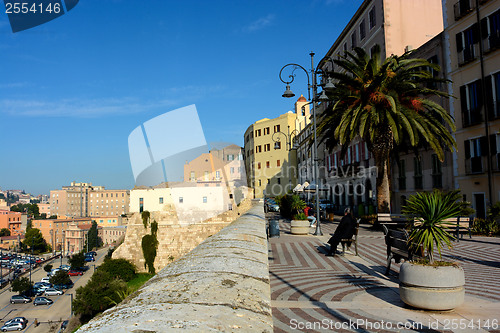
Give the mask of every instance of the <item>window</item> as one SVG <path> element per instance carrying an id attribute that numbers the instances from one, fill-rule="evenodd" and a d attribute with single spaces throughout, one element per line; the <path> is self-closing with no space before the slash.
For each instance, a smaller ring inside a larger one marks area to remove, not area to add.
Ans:
<path id="1" fill-rule="evenodd" d="M 356 32 L 354 32 L 351 36 L 351 49 L 353 49 L 357 46 L 356 39 Z"/>
<path id="2" fill-rule="evenodd" d="M 266 151 L 270 151 L 270 144 L 266 144 L 265 143 L 264 148 L 265 153 Z"/>
<path id="3" fill-rule="evenodd" d="M 234 154 L 229 154 L 226 156 L 226 160 L 229 161 L 233 161 L 234 159 Z"/>
<path id="4" fill-rule="evenodd" d="M 159 200 L 159 204 L 163 204 L 163 197 L 160 197 Z"/>
<path id="5" fill-rule="evenodd" d="M 207 198 L 205 195 L 203 198 L 203 203 L 207 203 Z"/>
<path id="6" fill-rule="evenodd" d="M 281 161 L 279 160 L 277 160 L 277 167 L 280 167 L 281 165 Z"/>
<path id="7" fill-rule="evenodd" d="M 179 203 L 183 203 L 183 197 L 179 197 Z"/>
<path id="8" fill-rule="evenodd" d="M 260 179 L 259 179 L 258 183 L 260 188 L 261 185 L 262 187 L 262 183 Z"/>
<path id="9" fill-rule="evenodd" d="M 245 138 L 245 139 L 246 144 L 249 140 L 249 136 L 248 134 Z"/>
<path id="10" fill-rule="evenodd" d="M 478 46 L 479 40 L 479 30 L 477 22 L 469 28 L 457 34 L 456 35 L 456 44 L 458 55 L 458 64 L 463 65 L 469 62 L 474 60 L 479 54 L 479 50 Z"/>
<path id="11" fill-rule="evenodd" d="M 260 137 L 261 135 L 261 129 L 259 129 L 255 131 L 255 137 Z"/>
<path id="12" fill-rule="evenodd" d="M 192 170 L 190 173 L 190 180 L 193 181 L 196 179 L 195 174 L 194 170 L 193 172 Z"/>
<path id="13" fill-rule="evenodd" d="M 270 162 L 268 161 L 266 161 L 266 168 L 269 168 L 270 166 Z"/>
<path id="14" fill-rule="evenodd" d="M 481 20 L 482 27 L 481 25 L 483 43 L 484 47 L 484 51 L 487 52 L 491 51 L 500 47 L 500 9 L 493 14 Z"/>
<path id="15" fill-rule="evenodd" d="M 256 153 L 258 153 L 262 152 L 262 148 L 260 144 L 258 147 L 257 145 L 255 151 L 256 149 Z"/>
<path id="16" fill-rule="evenodd" d="M 261 169 L 261 162 L 258 162 L 257 165 L 257 169 Z"/>
<path id="17" fill-rule="evenodd" d="M 399 163 L 398 167 L 399 175 L 398 181 L 399 183 L 399 190 L 406 190 L 406 169 L 405 160 L 400 160 Z"/>
<path id="18" fill-rule="evenodd" d="M 281 184 L 281 178 L 277 178 L 277 184 Z"/>
<path id="19" fill-rule="evenodd" d="M 266 127 L 265 129 L 264 127 L 264 135 L 269 135 L 270 133 L 270 127 Z"/>
<path id="20" fill-rule="evenodd" d="M 280 125 L 276 125 L 275 124 L 274 129 L 275 134 L 276 132 L 280 132 Z"/>
<path id="21" fill-rule="evenodd" d="M 470 174 L 483 173 L 484 171 L 483 164 L 483 160 L 482 156 L 487 156 L 487 142 L 486 137 L 483 137 L 466 140 L 465 139 L 464 144 L 465 162 L 466 174 Z"/>
<path id="22" fill-rule="evenodd" d="M 415 158 L 414 156 L 414 188 L 417 189 L 422 189 L 423 187 L 422 165 L 422 161 L 420 156 L 416 156 Z"/>
<path id="23" fill-rule="evenodd" d="M 500 72 L 490 75 L 485 78 L 485 86 L 486 94 L 489 116 L 490 119 L 495 119 L 500 117 Z"/>
<path id="24" fill-rule="evenodd" d="M 207 181 L 209 180 L 209 173 L 210 172 L 206 171 L 204 173 L 204 180 Z"/>
<path id="25" fill-rule="evenodd" d="M 364 39 L 366 35 L 365 26 L 365 20 L 362 20 L 359 27 L 360 35 L 360 40 L 363 40 Z"/>
<path id="26" fill-rule="evenodd" d="M 234 167 L 231 167 L 230 170 L 230 174 L 233 175 L 235 171 Z"/>
<path id="27" fill-rule="evenodd" d="M 460 95 L 462 115 L 462 126 L 465 127 L 481 123 L 482 121 L 482 114 L 481 110 L 482 104 L 481 85 L 481 82 L 482 81 L 478 80 L 470 84 L 466 85 L 460 87 Z"/>
<path id="28" fill-rule="evenodd" d="M 433 188 L 442 188 L 442 164 L 437 155 L 433 153 L 432 158 L 432 176 Z"/>
<path id="29" fill-rule="evenodd" d="M 370 10 L 369 15 L 369 28 L 370 30 L 376 26 L 376 18 L 375 7 L 374 7 Z"/>
<path id="30" fill-rule="evenodd" d="M 475 6 L 474 0 L 473 0 L 471 4 L 471 0 L 459 0 L 458 2 L 454 4 L 454 12 L 455 20 L 459 20 L 459 19 L 467 14 L 472 11 Z"/>
<path id="31" fill-rule="evenodd" d="M 215 177 L 217 181 L 220 180 L 220 171 L 216 171 L 216 173 Z"/>

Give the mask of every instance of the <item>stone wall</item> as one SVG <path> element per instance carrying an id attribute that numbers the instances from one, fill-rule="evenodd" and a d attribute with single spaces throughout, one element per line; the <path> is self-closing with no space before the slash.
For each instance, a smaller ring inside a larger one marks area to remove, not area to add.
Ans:
<path id="1" fill-rule="evenodd" d="M 253 207 L 245 214 L 213 236 L 207 239 L 192 251 L 178 260 L 172 263 L 159 272 L 141 288 L 117 306 L 108 310 L 80 328 L 77 332 L 166 332 L 184 330 L 191 332 L 273 332 L 271 308 L 266 227 L 262 204 Z"/>
<path id="2" fill-rule="evenodd" d="M 160 212 L 151 212 L 151 220 L 156 220 L 158 223 L 158 233 L 157 237 L 159 242 L 156 259 L 154 264 L 157 271 L 162 269 L 171 262 L 181 257 L 193 249 L 204 240 L 218 232 L 245 212 L 251 207 L 252 200 L 246 199 L 234 210 L 225 212 L 208 220 L 197 223 L 182 223 L 178 221 L 173 209 Z M 135 213 L 128 219 L 127 226 L 127 230 L 124 241 L 113 253 L 113 258 L 124 258 L 130 260 L 135 264 L 139 271 L 147 271 L 141 245 L 143 236 L 151 233 L 150 226 L 145 229 L 140 213 Z"/>

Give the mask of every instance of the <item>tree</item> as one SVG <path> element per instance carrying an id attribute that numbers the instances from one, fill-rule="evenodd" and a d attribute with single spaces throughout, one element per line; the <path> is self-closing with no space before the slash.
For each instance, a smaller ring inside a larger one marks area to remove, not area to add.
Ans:
<path id="1" fill-rule="evenodd" d="M 23 277 L 19 278 L 19 277 L 12 281 L 12 291 L 17 292 L 20 294 L 24 294 L 28 292 L 32 287 L 32 285 L 27 277 Z"/>
<path id="2" fill-rule="evenodd" d="M 127 293 L 127 286 L 125 282 L 119 279 L 113 279 L 107 271 L 101 270 L 97 270 L 92 276 L 88 283 L 83 287 L 79 287 L 76 291 L 76 296 L 73 302 L 73 310 L 77 315 L 81 315 L 82 322 L 85 322 L 89 320 L 97 314 L 113 306 L 112 300 L 115 300 L 120 293 Z"/>
<path id="3" fill-rule="evenodd" d="M 88 244 L 88 249 L 89 251 L 100 246 L 100 239 L 98 236 L 98 229 L 96 221 L 92 221 L 92 225 L 88 232 L 87 241 L 86 239 L 85 245 L 85 249 L 87 249 L 87 242 Z"/>
<path id="4" fill-rule="evenodd" d="M 11 211 L 20 212 L 25 212 L 29 215 L 33 217 L 34 219 L 38 219 L 40 216 L 38 204 L 34 203 L 32 204 L 21 204 L 13 205 L 10 209 Z"/>
<path id="5" fill-rule="evenodd" d="M 74 269 L 85 266 L 86 262 L 85 261 L 85 256 L 83 252 L 78 252 L 80 253 L 73 254 L 69 259 L 69 263 L 71 267 L 71 269 Z"/>
<path id="6" fill-rule="evenodd" d="M 110 274 L 112 278 L 117 278 L 121 279 L 126 282 L 132 280 L 136 275 L 136 268 L 134 264 L 128 260 L 124 259 L 106 259 L 103 264 L 100 265 L 98 269 L 106 271 Z"/>
<path id="7" fill-rule="evenodd" d="M 430 63 L 426 60 L 409 58 L 411 53 L 406 53 L 402 56 L 392 55 L 381 62 L 380 53 L 380 46 L 376 45 L 370 57 L 362 48 L 355 48 L 354 53 L 348 52 L 332 61 L 343 70 L 339 72 L 330 72 L 326 74 L 335 80 L 335 88 L 328 96 L 333 102 L 320 117 L 318 128 L 322 140 L 330 147 L 342 145 L 341 154 L 345 154 L 350 143 L 358 136 L 365 141 L 374 158 L 377 169 L 377 203 L 379 212 L 388 212 L 390 207 L 389 160 L 391 154 L 407 146 L 416 147 L 423 143 L 428 144 L 436 153 L 440 160 L 444 160 L 444 148 L 454 149 L 457 145 L 451 133 L 455 129 L 454 120 L 442 106 L 428 99 L 433 96 L 450 97 L 445 93 L 430 87 L 430 83 L 446 82 L 445 80 L 434 77 L 428 69 L 439 70 L 439 66 Z"/>
<path id="8" fill-rule="evenodd" d="M 53 266 L 52 264 L 46 264 L 44 267 L 44 271 L 48 273 L 52 270 Z"/>
<path id="9" fill-rule="evenodd" d="M 6 228 L 2 228 L 0 231 L 0 237 L 6 236 L 10 236 L 11 234 L 10 230 Z"/>
<path id="10" fill-rule="evenodd" d="M 51 277 L 50 278 L 50 283 L 54 284 L 55 285 L 63 285 L 70 284 L 72 283 L 71 279 L 68 274 L 65 270 L 59 270 Z"/>
<path id="11" fill-rule="evenodd" d="M 33 252 L 36 253 L 46 252 L 48 248 L 48 246 L 42 234 L 39 229 L 35 228 L 31 228 L 31 229 L 27 231 L 25 235 L 25 239 L 22 245 L 24 251 L 27 251 L 29 246 L 30 249 L 33 248 Z"/>

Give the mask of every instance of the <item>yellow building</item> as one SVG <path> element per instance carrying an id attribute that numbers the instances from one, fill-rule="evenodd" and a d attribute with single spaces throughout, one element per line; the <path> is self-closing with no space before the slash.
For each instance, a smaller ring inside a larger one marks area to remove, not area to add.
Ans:
<path id="1" fill-rule="evenodd" d="M 484 218 L 489 205 L 499 201 L 500 197 L 498 184 L 500 180 L 499 174 L 500 168 L 500 33 L 500 0 L 494 0 L 446 0 L 443 9 L 449 64 L 450 93 L 457 98 L 451 100 L 450 110 L 455 119 L 457 130 L 455 134 L 458 148 L 455 157 L 455 187 L 462 191 L 464 199 L 471 202 L 477 217 Z"/>
<path id="2" fill-rule="evenodd" d="M 297 184 L 297 166 L 296 153 L 294 149 L 294 141 L 295 137 L 309 122 L 310 114 L 308 102 L 302 95 L 295 104 L 295 112 L 290 111 L 273 119 L 264 118 L 249 126 L 245 133 L 244 140 L 245 144 L 244 149 L 248 186 L 254 189 L 254 198 L 273 197 L 290 192 Z"/>

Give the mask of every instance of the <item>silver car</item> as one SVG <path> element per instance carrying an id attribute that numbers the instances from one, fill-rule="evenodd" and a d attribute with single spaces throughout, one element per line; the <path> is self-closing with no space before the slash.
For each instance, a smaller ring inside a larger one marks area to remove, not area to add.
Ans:
<path id="1" fill-rule="evenodd" d="M 12 323 L 11 323 L 3 325 L 0 329 L 2 332 L 11 331 L 20 331 L 24 329 L 26 325 L 24 323 L 20 322 L 14 322 Z"/>
<path id="2" fill-rule="evenodd" d="M 53 288 L 47 288 L 46 290 L 45 288 L 44 295 L 47 296 L 55 296 L 62 295 L 64 292 L 60 290 Z"/>

